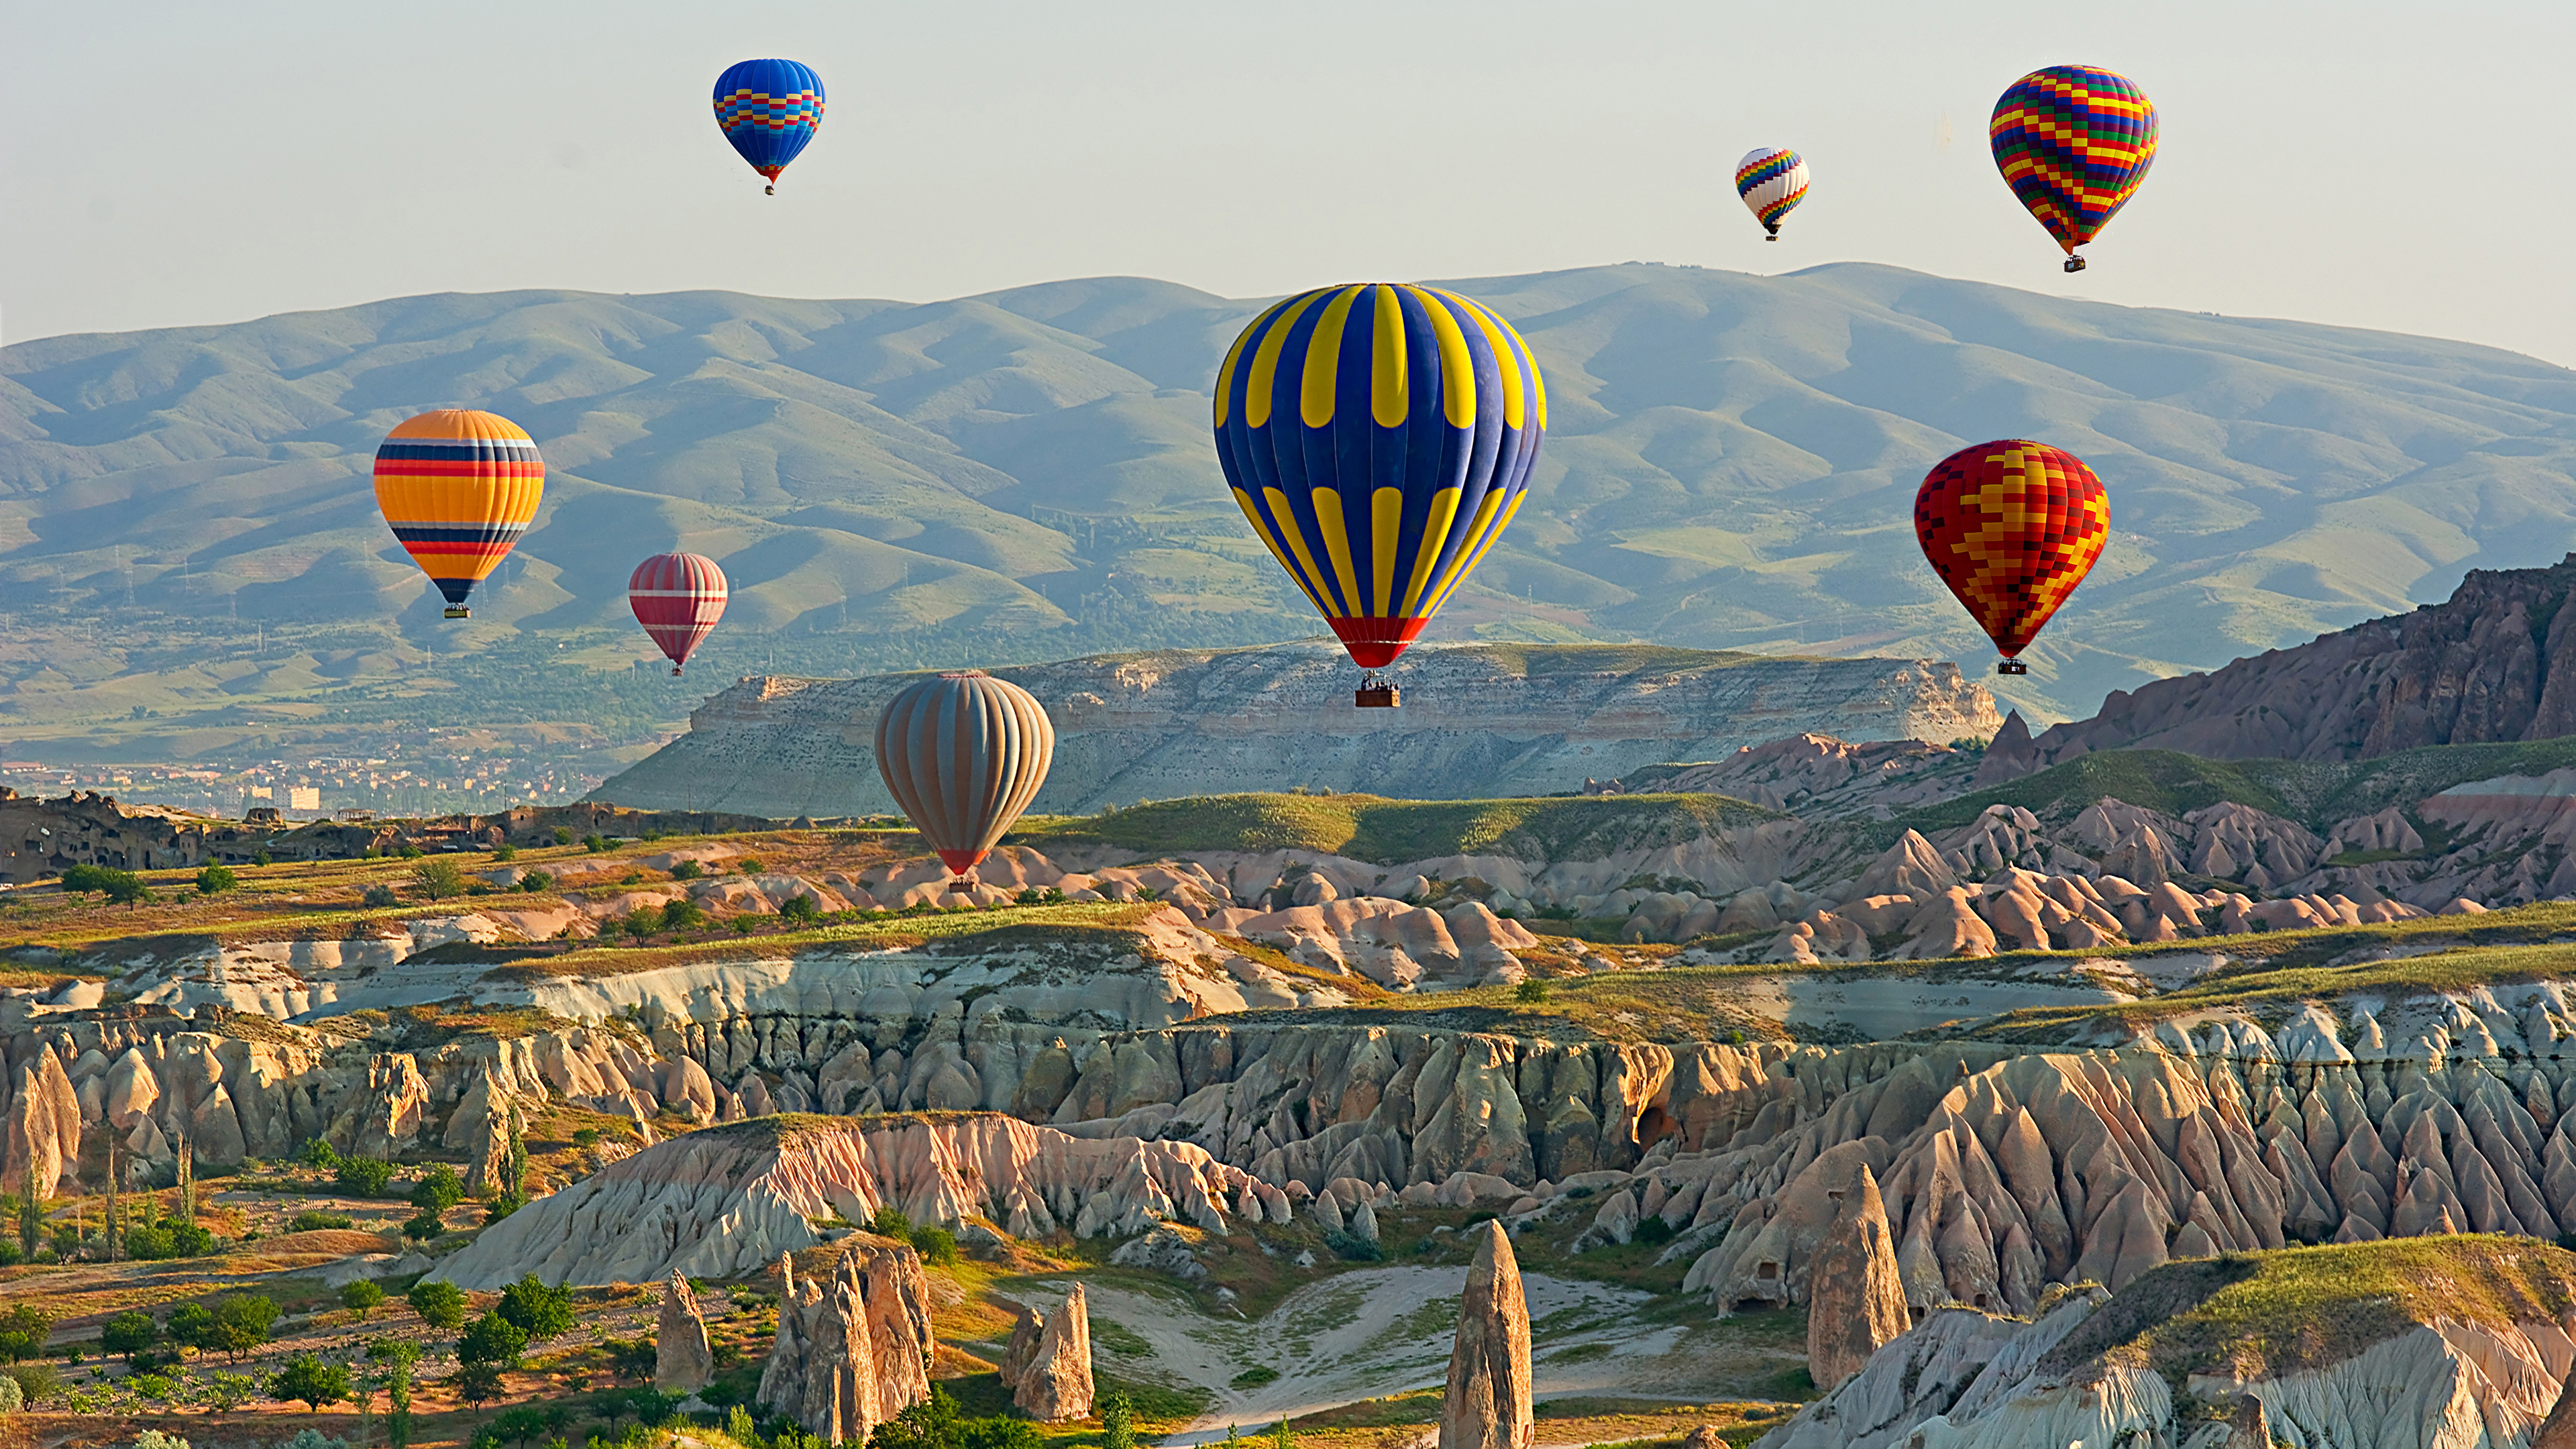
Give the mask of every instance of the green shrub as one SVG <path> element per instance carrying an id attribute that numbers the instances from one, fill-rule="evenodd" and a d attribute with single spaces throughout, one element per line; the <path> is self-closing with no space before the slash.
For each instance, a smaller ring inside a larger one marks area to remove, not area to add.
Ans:
<path id="1" fill-rule="evenodd" d="M 555 882 L 553 876 L 542 870 L 531 869 L 521 873 L 517 882 L 517 888 L 523 892 L 532 893 L 544 893 L 552 890 Z"/>
<path id="2" fill-rule="evenodd" d="M 1516 984 L 1513 993 L 1513 998 L 1517 1003 L 1532 1004 L 1544 1003 L 1548 998 L 1548 989 L 1544 981 L 1531 977 Z"/>
<path id="3" fill-rule="evenodd" d="M 558 826 L 551 833 L 553 842 L 557 847 L 571 844 L 574 838 L 573 833 L 567 828 Z"/>
<path id="4" fill-rule="evenodd" d="M 336 1166 L 335 1181 L 340 1190 L 357 1196 L 380 1198 L 386 1195 L 393 1176 L 393 1165 L 385 1160 L 353 1156 L 342 1159 Z"/>
<path id="5" fill-rule="evenodd" d="M 416 1208 L 428 1213 L 441 1213 L 460 1204 L 466 1198 L 463 1182 L 454 1167 L 445 1163 L 434 1163 L 428 1167 L 416 1181 L 410 1194 L 410 1201 Z"/>
<path id="6" fill-rule="evenodd" d="M 956 1239 L 946 1228 L 928 1225 L 914 1227 L 908 1235 L 909 1240 L 926 1263 L 944 1266 L 953 1265 L 958 1261 L 959 1253 Z"/>
<path id="7" fill-rule="evenodd" d="M 698 879 L 706 874 L 704 866 L 696 860 L 684 860 L 674 865 L 670 873 L 673 880 L 685 882 Z"/>
<path id="8" fill-rule="evenodd" d="M 238 882 L 236 874 L 226 866 L 218 863 L 207 865 L 198 872 L 195 878 L 196 888 L 200 895 L 211 896 L 237 888 Z"/>
<path id="9" fill-rule="evenodd" d="M 463 1293 L 453 1283 L 424 1279 L 413 1286 L 406 1295 L 406 1302 L 430 1327 L 452 1332 L 462 1324 L 466 1301 Z"/>
<path id="10" fill-rule="evenodd" d="M 437 901 L 454 897 L 463 893 L 467 883 L 462 867 L 453 859 L 444 856 L 421 860 L 411 868 L 411 876 L 417 891 L 428 900 Z M 415 849 L 406 854 L 418 854 Z"/>
<path id="11" fill-rule="evenodd" d="M 1343 1229 L 1328 1229 L 1324 1235 L 1327 1246 L 1339 1257 L 1346 1261 L 1357 1262 L 1379 1262 L 1385 1257 L 1379 1244 Z"/>
<path id="12" fill-rule="evenodd" d="M 344 1285 L 339 1294 L 342 1305 L 362 1320 L 384 1301 L 385 1295 L 380 1287 L 372 1281 L 356 1280 Z"/>
<path id="13" fill-rule="evenodd" d="M 909 1241 L 913 1225 L 907 1215 L 888 1204 L 877 1209 L 871 1217 L 868 1224 L 869 1230 L 881 1236 Z"/>
<path id="14" fill-rule="evenodd" d="M 379 882 L 367 886 L 362 893 L 361 904 L 368 908 L 388 908 L 399 904 L 399 897 L 389 885 Z"/>
<path id="15" fill-rule="evenodd" d="M 514 860 L 517 852 L 515 847 L 505 842 L 495 847 L 490 855 L 494 863 L 508 863 Z"/>

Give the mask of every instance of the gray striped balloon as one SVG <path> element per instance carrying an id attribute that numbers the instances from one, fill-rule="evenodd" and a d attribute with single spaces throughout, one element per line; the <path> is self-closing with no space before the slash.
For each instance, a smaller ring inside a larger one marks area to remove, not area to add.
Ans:
<path id="1" fill-rule="evenodd" d="M 1054 745 L 1053 726 L 1042 706 L 1022 688 L 975 670 L 930 676 L 904 689 L 887 705 L 876 730 L 876 757 L 887 788 L 953 873 L 961 876 L 982 860 L 1027 807 L 1047 778 Z"/>

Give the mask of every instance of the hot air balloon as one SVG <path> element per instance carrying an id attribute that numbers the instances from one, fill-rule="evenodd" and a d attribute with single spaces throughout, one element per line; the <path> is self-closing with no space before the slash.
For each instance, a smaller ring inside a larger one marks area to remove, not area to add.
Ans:
<path id="1" fill-rule="evenodd" d="M 2135 193 L 2154 161 L 2159 140 L 2156 108 L 2136 85 L 2124 77 L 2093 66 L 2051 66 L 2023 77 L 2001 96 L 1990 120 L 1990 144 L 1997 166 L 2019 200 L 2068 253 L 2063 268 L 2072 274 L 2087 265 L 2074 249 L 2091 242 Z"/>
<path id="2" fill-rule="evenodd" d="M 759 59 L 739 62 L 727 68 L 716 81 L 713 98 L 716 120 L 736 151 L 770 183 L 764 193 L 774 195 L 777 177 L 811 140 L 826 110 L 824 86 L 812 68 L 788 59 Z"/>
<path id="3" fill-rule="evenodd" d="M 2004 656 L 1996 673 L 2017 676 L 2029 671 L 2017 658 L 2091 569 L 2104 548 L 2108 531 L 2107 499 L 2101 482 L 2089 467 L 2069 453 L 2029 440 L 2007 439 L 1978 444 L 1949 455 L 1930 471 L 1916 495 L 1915 526 L 1926 559 Z"/>
<path id="4" fill-rule="evenodd" d="M 1048 775 L 1054 742 L 1053 726 L 1042 706 L 1024 689 L 976 670 L 935 675 L 907 687 L 888 704 L 876 728 L 877 765 L 889 790 L 953 874 L 962 877 L 980 862 L 1031 802 Z"/>
<path id="5" fill-rule="evenodd" d="M 416 416 L 394 427 L 376 452 L 373 487 L 380 510 L 402 546 L 445 595 L 449 620 L 470 617 L 465 601 L 476 584 L 489 575 L 529 526 L 542 498 L 544 467 L 532 438 L 519 426 L 493 413 L 445 408 Z"/>
<path id="6" fill-rule="evenodd" d="M 671 675 L 680 678 L 687 658 L 720 621 L 729 598 L 727 579 L 715 560 L 691 553 L 676 552 L 654 555 L 639 563 L 630 576 L 628 598 L 635 617 L 674 666 Z"/>
<path id="7" fill-rule="evenodd" d="M 1809 171 L 1802 157 L 1788 148 L 1760 147 L 1746 154 L 1735 172 L 1735 186 L 1744 202 L 1766 229 L 1766 241 L 1776 241 L 1783 218 L 1804 198 L 1809 186 Z"/>
<path id="8" fill-rule="evenodd" d="M 1502 533 L 1524 497 L 1547 423 L 1545 385 L 1528 347 L 1503 318 L 1471 300 L 1431 288 L 1401 284 L 1354 284 L 1317 289 L 1283 301 L 1259 315 L 1234 342 L 1215 383 L 1214 428 L 1219 458 L 1235 499 L 1258 536 L 1314 604 L 1367 675 L 1356 699 L 1362 706 L 1394 706 L 1400 697 L 1377 673 L 1401 654 Z"/>

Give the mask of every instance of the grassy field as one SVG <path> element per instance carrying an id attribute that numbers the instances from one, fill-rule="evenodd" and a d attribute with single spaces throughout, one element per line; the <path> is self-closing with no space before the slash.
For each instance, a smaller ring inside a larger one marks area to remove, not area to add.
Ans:
<path id="1" fill-rule="evenodd" d="M 2242 1379 L 2276 1377 L 2336 1363 L 2367 1347 L 2441 1317 L 2499 1330 L 2536 1322 L 2559 1323 L 2576 1305 L 2576 1255 L 2531 1238 L 2454 1235 L 2226 1256 L 2165 1264 L 2132 1282 L 2041 1361 L 2041 1373 L 2062 1375 L 2097 1357 L 2153 1367 L 2178 1388 L 2193 1373 L 2223 1372 Z"/>
<path id="2" fill-rule="evenodd" d="M 1088 817 L 1027 822 L 1009 840 L 1045 849 L 1054 844 L 1104 845 L 1144 856 L 1172 852 L 1307 849 L 1385 865 L 1455 854 L 1497 854 L 1529 860 L 1579 858 L 1620 849 L 1674 844 L 1712 831 L 1786 817 L 1726 796 L 1688 794 L 1535 798 L 1433 802 L 1394 800 L 1368 795 L 1240 794 L 1156 802 Z"/>

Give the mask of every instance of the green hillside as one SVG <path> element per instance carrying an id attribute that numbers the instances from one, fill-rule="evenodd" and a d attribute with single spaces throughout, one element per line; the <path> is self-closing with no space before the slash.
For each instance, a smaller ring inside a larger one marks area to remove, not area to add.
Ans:
<path id="1" fill-rule="evenodd" d="M 702 690 L 604 681 L 649 652 L 621 600 L 635 558 L 677 545 L 718 556 L 734 580 L 732 613 L 701 659 L 710 681 L 765 668 L 838 675 L 925 663 L 1031 661 L 1105 649 L 1268 642 L 1319 630 L 1227 501 L 1206 435 L 1209 378 L 1254 306 L 1151 280 L 1104 277 L 933 303 L 787 301 L 718 293 L 438 295 L 212 327 L 46 339 L 0 349 L 0 600 L 16 626 L 0 647 L 0 736 L 29 748 L 219 750 L 407 709 L 460 718 L 585 720 L 623 739 L 677 720 Z M 1988 652 L 1918 557 L 1907 520 L 1921 471 L 1967 441 L 2032 434 L 2086 456 L 2112 489 L 2114 545 L 2007 696 L 2043 715 L 2089 712 L 2104 692 L 2442 597 L 2464 569 L 2554 561 L 2576 531 L 2576 374 L 2491 348 L 2342 329 L 2091 304 L 1865 265 L 1833 265 L 1779 278 L 1636 264 L 1458 283 L 1515 320 L 1548 372 L 1552 428 L 1530 505 L 1430 636 L 1942 656 L 1978 664 Z M 394 421 L 438 404 L 491 407 L 530 427 L 551 466 L 546 508 L 465 625 L 451 625 L 373 514 L 371 450 Z M 539 661 L 560 679 L 541 700 L 518 688 Z"/>
<path id="2" fill-rule="evenodd" d="M 1096 815 L 1025 822 L 1009 839 L 1047 849 L 1098 843 L 1148 856 L 1172 852 L 1314 850 L 1385 865 L 1455 854 L 1487 854 L 1541 860 L 1596 856 L 1613 850 L 1674 844 L 1722 828 L 1781 818 L 1774 812 L 1722 796 L 1681 794 L 1448 801 L 1392 800 L 1370 795 L 1239 794 L 1156 802 Z"/>

